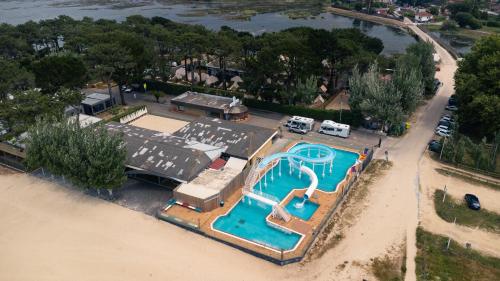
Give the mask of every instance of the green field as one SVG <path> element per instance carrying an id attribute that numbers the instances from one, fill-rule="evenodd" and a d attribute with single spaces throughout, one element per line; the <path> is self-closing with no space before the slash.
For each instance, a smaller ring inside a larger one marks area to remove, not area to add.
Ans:
<path id="1" fill-rule="evenodd" d="M 500 215 L 483 209 L 479 211 L 472 210 L 468 208 L 463 199 L 459 201 L 456 200 L 447 195 L 445 200 L 443 203 L 442 199 L 444 195 L 444 191 L 440 190 L 436 190 L 434 197 L 434 204 L 438 216 L 448 222 L 452 222 L 456 219 L 456 223 L 459 224 L 471 227 L 478 227 L 485 230 L 497 233 L 500 233 Z"/>
<path id="2" fill-rule="evenodd" d="M 451 242 L 448 251 L 446 248 L 448 238 L 430 233 L 418 227 L 417 232 L 417 247 L 416 268 L 417 280 L 464 281 L 485 281 L 500 280 L 500 259 L 484 255 L 475 250 L 467 249 L 453 240 Z"/>

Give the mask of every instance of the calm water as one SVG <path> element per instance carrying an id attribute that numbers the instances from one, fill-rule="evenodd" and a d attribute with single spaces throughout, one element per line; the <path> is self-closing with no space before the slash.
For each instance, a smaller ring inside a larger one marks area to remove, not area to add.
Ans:
<path id="1" fill-rule="evenodd" d="M 300 239 L 300 235 L 279 230 L 267 224 L 266 217 L 272 212 L 272 207 L 255 200 L 246 197 L 241 199 L 233 209 L 225 216 L 221 216 L 213 223 L 213 227 L 220 231 L 279 250 L 288 250 L 293 249 Z M 288 161 L 286 158 L 281 160 L 283 169 L 280 178 L 279 174 L 280 164 L 276 165 L 273 169 L 268 171 L 266 175 L 267 179 L 267 187 L 264 183 L 266 179 L 262 179 L 255 185 L 254 189 L 261 190 L 266 193 L 274 196 L 281 201 L 286 197 L 292 189 L 297 189 L 309 187 L 310 182 L 309 177 L 304 173 L 299 180 L 298 168 L 294 170 L 290 176 L 288 166 Z M 337 184 L 344 179 L 347 172 L 355 163 L 358 157 L 356 153 L 331 148 L 336 154 L 333 164 L 333 171 L 330 175 L 326 166 L 325 177 L 322 177 L 323 165 L 316 165 L 314 170 L 318 177 L 318 189 L 326 191 L 332 191 L 336 190 Z M 308 209 L 297 215 L 306 220 L 313 214 L 317 206 L 308 205 Z M 312 168 L 311 163 L 305 163 L 308 167 Z M 274 180 L 270 181 L 271 175 L 274 174 Z M 302 151 L 306 156 L 308 151 Z M 310 156 L 314 157 L 314 153 L 312 151 Z"/>
<path id="2" fill-rule="evenodd" d="M 306 221 L 310 219 L 316 210 L 319 206 L 319 205 L 313 202 L 309 201 L 305 201 L 302 207 L 297 207 L 297 204 L 301 204 L 302 203 L 304 199 L 299 197 L 295 196 L 285 207 L 288 212 L 294 216 Z"/>
<path id="3" fill-rule="evenodd" d="M 53 18 L 59 15 L 67 15 L 77 19 L 87 16 L 97 19 L 99 18 L 114 19 L 119 21 L 124 20 L 127 16 L 138 14 L 146 17 L 161 16 L 177 22 L 192 24 L 199 24 L 211 29 L 216 30 L 225 25 L 240 31 L 247 31 L 257 35 L 264 32 L 279 31 L 291 27 L 304 26 L 327 29 L 338 28 L 349 28 L 354 27 L 359 28 L 368 35 L 379 38 L 383 41 L 385 47 L 383 53 L 387 54 L 402 53 L 409 44 L 414 43 L 415 39 L 399 29 L 346 17 L 324 13 L 313 18 L 292 20 L 281 13 L 266 13 L 253 16 L 250 21 L 240 20 L 229 20 L 220 15 L 188 16 L 181 15 L 193 11 L 193 7 L 200 9 L 208 6 L 201 4 L 194 5 L 190 4 L 165 5 L 152 1 L 129 1 L 136 6 L 117 9 L 109 6 L 93 5 L 86 6 L 78 5 L 79 1 L 31 0 L 0 0 L 0 22 L 12 24 L 19 24 L 31 20 L 37 21 L 43 19 Z"/>
<path id="4" fill-rule="evenodd" d="M 449 35 L 443 34 L 439 32 L 432 32 L 432 34 L 436 36 L 452 47 L 454 49 L 460 54 L 465 54 L 469 53 L 475 41 L 474 39 L 469 38 L 461 36 Z"/>

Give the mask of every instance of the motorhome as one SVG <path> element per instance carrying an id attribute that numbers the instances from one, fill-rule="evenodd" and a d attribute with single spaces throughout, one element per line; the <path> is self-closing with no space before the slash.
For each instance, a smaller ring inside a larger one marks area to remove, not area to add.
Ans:
<path id="1" fill-rule="evenodd" d="M 289 119 L 285 126 L 289 128 L 289 131 L 304 134 L 312 130 L 314 126 L 314 119 L 305 117 L 297 116 L 293 116 L 293 117 Z"/>
<path id="2" fill-rule="evenodd" d="M 345 124 L 337 123 L 333 121 L 329 120 L 324 120 L 321 124 L 320 128 L 318 132 L 324 134 L 343 137 L 346 138 L 350 135 L 350 126 Z"/>

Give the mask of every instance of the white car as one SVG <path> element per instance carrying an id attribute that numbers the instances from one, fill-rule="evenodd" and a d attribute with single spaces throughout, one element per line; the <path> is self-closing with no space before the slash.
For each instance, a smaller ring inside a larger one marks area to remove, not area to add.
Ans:
<path id="1" fill-rule="evenodd" d="M 446 110 L 453 111 L 457 111 L 458 109 L 458 107 L 453 105 L 449 105 L 445 107 Z"/>
<path id="2" fill-rule="evenodd" d="M 436 135 L 438 135 L 442 137 L 449 137 L 451 133 L 450 131 L 444 130 L 437 130 L 436 133 Z"/>
<path id="3" fill-rule="evenodd" d="M 440 130 L 444 130 L 449 131 L 449 127 L 445 125 L 440 125 L 436 127 L 436 131 Z"/>

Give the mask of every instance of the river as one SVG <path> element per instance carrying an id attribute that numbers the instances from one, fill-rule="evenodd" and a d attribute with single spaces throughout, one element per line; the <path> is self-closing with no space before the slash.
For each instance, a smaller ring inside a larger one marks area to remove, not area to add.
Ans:
<path id="1" fill-rule="evenodd" d="M 280 12 L 274 12 L 262 13 L 252 16 L 247 20 L 228 19 L 225 15 L 202 13 L 194 16 L 193 11 L 202 11 L 206 8 L 213 8 L 213 4 L 163 4 L 153 0 L 143 1 L 137 0 L 125 1 L 127 5 L 119 6 L 111 6 L 98 1 L 85 1 L 79 0 L 71 1 L 65 0 L 61 1 L 51 0 L 0 0 L 0 22 L 12 24 L 19 24 L 31 20 L 37 21 L 56 17 L 60 15 L 66 15 L 78 19 L 85 17 L 113 19 L 119 21 L 123 20 L 128 16 L 137 14 L 147 17 L 160 16 L 178 22 L 190 24 L 199 24 L 211 29 L 216 30 L 225 25 L 240 31 L 247 31 L 257 35 L 267 32 L 278 31 L 292 27 L 303 26 L 328 29 L 337 28 L 360 28 L 365 34 L 381 39 L 384 44 L 383 54 L 388 55 L 399 53 L 403 53 L 407 46 L 415 42 L 414 38 L 404 31 L 397 28 L 328 13 L 324 13 L 304 19 L 292 19 Z"/>

